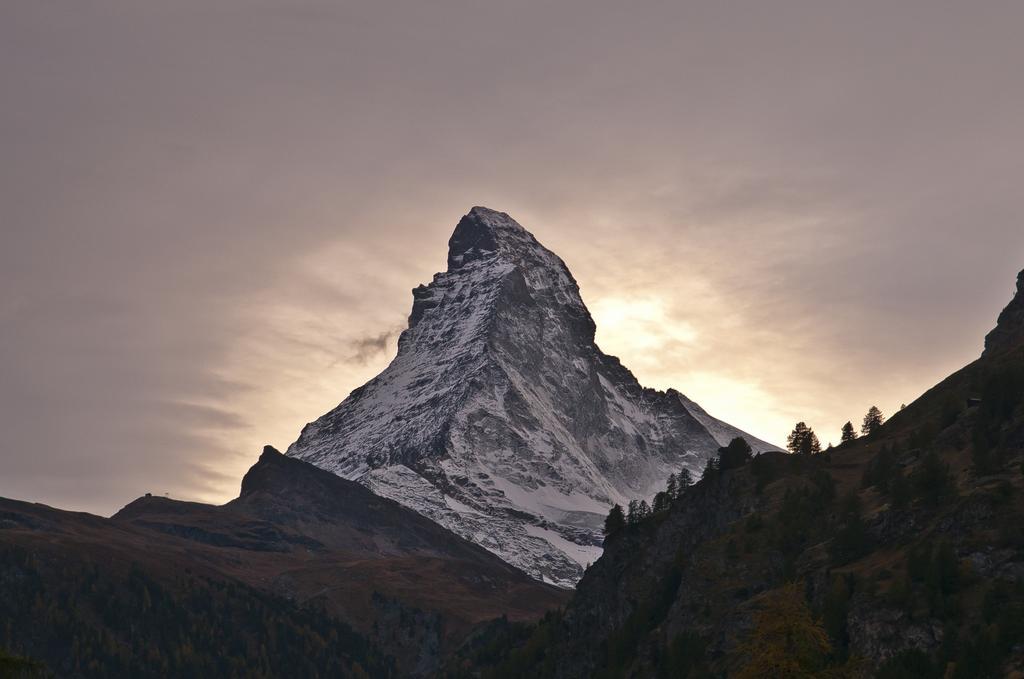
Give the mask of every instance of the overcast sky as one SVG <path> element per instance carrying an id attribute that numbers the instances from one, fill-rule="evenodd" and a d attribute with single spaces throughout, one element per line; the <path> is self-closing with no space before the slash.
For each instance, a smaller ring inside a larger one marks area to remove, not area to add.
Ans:
<path id="1" fill-rule="evenodd" d="M 719 417 L 780 444 L 796 419 L 806 420 L 826 443 L 876 402 L 887 414 L 977 355 L 1024 262 L 1024 40 L 1024 2 L 610 2 L 333 2 L 306 0 L 6 0 L 0 11 L 0 495 L 108 514 L 146 491 L 217 502 L 230 498 L 264 442 L 284 448 L 314 419 L 388 364 L 411 306 L 410 289 L 444 267 L 447 239 L 461 215 L 477 203 L 508 212 L 568 262 L 595 317 L 601 348 L 622 358 L 646 386 L 678 388 Z"/>

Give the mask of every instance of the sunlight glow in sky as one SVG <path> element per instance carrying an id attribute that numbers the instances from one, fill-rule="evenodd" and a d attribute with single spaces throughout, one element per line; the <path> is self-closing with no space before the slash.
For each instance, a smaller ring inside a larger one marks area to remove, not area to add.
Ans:
<path id="1" fill-rule="evenodd" d="M 214 501 L 228 500 L 265 442 L 285 448 L 301 429 L 387 365 L 411 306 L 410 289 L 444 268 L 447 240 L 461 215 L 476 204 L 508 212 L 568 263 L 595 318 L 601 349 L 620 357 L 646 387 L 677 388 L 718 417 L 779 444 L 797 420 L 806 420 L 826 443 L 875 403 L 888 414 L 977 356 L 1024 263 L 1020 177 L 1024 175 L 1023 3 L 999 0 L 983 3 L 677 2 L 360 2 L 249 0 L 42 2 L 17 0 L 0 4 L 0 206 L 0 432 L 0 495 L 109 514 L 146 491 Z"/>

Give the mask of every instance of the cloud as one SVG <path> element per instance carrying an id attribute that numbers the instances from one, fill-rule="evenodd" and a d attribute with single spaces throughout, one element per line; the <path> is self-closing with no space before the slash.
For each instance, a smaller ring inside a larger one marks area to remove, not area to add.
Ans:
<path id="1" fill-rule="evenodd" d="M 798 418 L 828 434 L 875 402 L 890 412 L 977 354 L 1024 261 L 1018 182 L 1024 168 L 1021 5 L 1005 1 L 978 8 L 928 2 L 844 7 L 797 0 L 708 4 L 650 2 L 640 9 L 613 3 L 302 3 L 103 0 L 78 4 L 6 3 L 0 11 L 0 140 L 6 159 L 0 167 L 0 388 L 0 494 L 108 512 L 146 490 L 209 500 L 227 500 L 264 442 L 286 447 L 300 429 L 386 365 L 411 304 L 409 289 L 444 266 L 446 241 L 458 217 L 476 203 L 510 212 L 569 263 L 600 326 L 598 340 L 650 385 L 678 387 L 716 415 L 778 442 Z"/>
<path id="2" fill-rule="evenodd" d="M 350 344 L 352 351 L 351 360 L 361 364 L 365 364 L 372 358 L 379 356 L 387 351 L 396 339 L 398 334 L 401 330 L 393 330 L 388 330 L 376 335 L 365 336 L 352 341 Z"/>

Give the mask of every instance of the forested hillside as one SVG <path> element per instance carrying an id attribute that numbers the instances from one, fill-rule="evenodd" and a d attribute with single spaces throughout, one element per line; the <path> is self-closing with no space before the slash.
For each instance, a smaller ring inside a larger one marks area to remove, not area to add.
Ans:
<path id="1" fill-rule="evenodd" d="M 70 558 L 36 554 L 17 546 L 1 545 L 0 558 L 0 646 L 36 659 L 45 659 L 44 677 L 47 671 L 62 677 L 338 677 L 397 677 L 393 662 L 357 633 L 317 606 L 299 606 L 238 583 L 213 580 L 186 571 L 169 581 L 157 580 L 136 565 L 98 563 Z"/>
<path id="2" fill-rule="evenodd" d="M 963 678 L 1015 676 L 1024 670 L 1024 335 L 1018 311 L 1024 296 L 1024 275 L 1016 299 L 1004 312 L 982 358 L 951 376 L 884 423 L 879 412 L 868 413 L 860 438 L 848 427 L 841 446 L 822 451 L 807 426 L 795 428 L 789 455 L 772 453 L 751 457 L 741 440 L 723 448 L 694 486 L 678 485 L 651 509 L 635 505 L 626 517 L 610 515 L 605 555 L 586 572 L 570 605 L 530 629 L 494 630 L 503 643 L 476 642 L 450 669 L 450 676 L 521 677 L 741 677 L 850 676 Z"/>

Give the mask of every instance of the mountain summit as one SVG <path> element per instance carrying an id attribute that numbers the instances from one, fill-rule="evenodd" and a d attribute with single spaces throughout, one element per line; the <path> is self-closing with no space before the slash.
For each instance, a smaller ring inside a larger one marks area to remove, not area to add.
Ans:
<path id="1" fill-rule="evenodd" d="M 458 224 L 449 242 L 448 270 L 413 290 L 414 301 L 408 327 L 399 338 L 397 358 L 378 376 L 353 392 L 338 407 L 306 426 L 287 453 L 362 484 L 380 495 L 394 499 L 481 545 L 535 577 L 570 587 L 601 552 L 601 524 L 611 504 L 653 495 L 671 472 L 686 468 L 698 473 L 707 458 L 734 436 L 744 436 L 757 451 L 776 448 L 714 418 L 677 391 L 646 390 L 616 358 L 602 353 L 594 343 L 595 325 L 564 262 L 506 214 L 475 206 Z"/>

